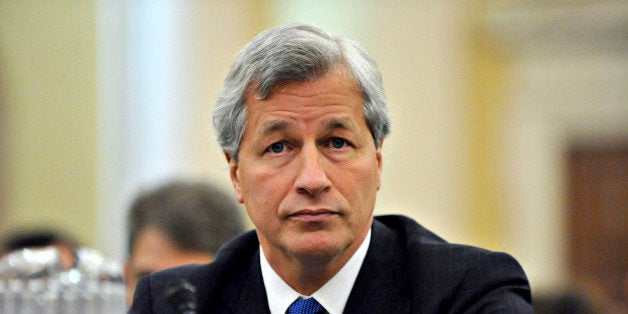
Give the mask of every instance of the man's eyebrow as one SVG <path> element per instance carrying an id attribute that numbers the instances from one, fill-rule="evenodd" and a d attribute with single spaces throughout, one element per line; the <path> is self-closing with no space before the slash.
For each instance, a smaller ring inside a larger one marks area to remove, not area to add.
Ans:
<path id="1" fill-rule="evenodd" d="M 288 128 L 289 124 L 289 122 L 284 120 L 272 120 L 266 122 L 262 124 L 257 133 L 262 136 L 266 136 L 274 132 L 284 130 Z"/>
<path id="2" fill-rule="evenodd" d="M 321 125 L 325 127 L 326 129 L 330 130 L 339 129 L 352 130 L 356 130 L 358 127 L 354 120 L 348 117 L 331 117 L 333 118 L 326 119 L 322 121 L 321 120 Z"/>
<path id="3" fill-rule="evenodd" d="M 334 129 L 354 130 L 358 129 L 358 126 L 354 120 L 349 117 L 333 117 L 320 121 L 320 125 L 325 129 L 329 131 L 336 130 Z M 272 120 L 264 123 L 259 128 L 257 133 L 261 136 L 266 136 L 272 133 L 285 130 L 289 128 L 291 124 L 289 121 L 281 120 Z"/>

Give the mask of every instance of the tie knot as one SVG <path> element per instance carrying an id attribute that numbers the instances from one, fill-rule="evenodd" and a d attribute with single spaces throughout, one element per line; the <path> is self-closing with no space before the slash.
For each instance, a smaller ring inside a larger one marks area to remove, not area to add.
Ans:
<path id="1" fill-rule="evenodd" d="M 290 314 L 316 314 L 321 313 L 325 309 L 313 298 L 309 298 L 305 299 L 299 299 L 292 303 L 289 307 L 287 313 Z"/>

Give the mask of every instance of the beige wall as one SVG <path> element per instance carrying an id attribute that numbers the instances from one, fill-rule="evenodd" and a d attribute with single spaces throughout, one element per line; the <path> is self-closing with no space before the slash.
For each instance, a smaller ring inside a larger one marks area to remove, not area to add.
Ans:
<path id="1" fill-rule="evenodd" d="M 0 181 L 1 192 L 0 207 L 0 231 L 6 232 L 19 226 L 50 225 L 66 229 L 79 240 L 89 245 L 95 244 L 95 230 L 96 108 L 95 10 L 94 1 L 40 1 L 34 0 L 20 1 L 2 0 L 0 4 L 0 103 L 2 142 L 1 146 Z"/>

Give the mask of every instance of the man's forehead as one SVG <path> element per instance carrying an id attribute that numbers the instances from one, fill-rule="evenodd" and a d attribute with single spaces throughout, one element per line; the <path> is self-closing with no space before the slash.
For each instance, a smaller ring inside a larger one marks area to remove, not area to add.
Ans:
<path id="1" fill-rule="evenodd" d="M 313 76 L 308 79 L 303 81 L 299 80 L 289 80 L 265 85 L 260 82 L 253 81 L 249 84 L 244 93 L 245 98 L 266 99 L 270 97 L 274 94 L 295 94 L 290 90 L 297 88 L 302 93 L 320 94 L 322 92 L 318 84 L 325 81 L 329 82 L 332 81 L 337 85 L 348 91 L 361 91 L 360 85 L 348 69 L 341 66 L 334 66 L 323 75 L 319 75 Z"/>

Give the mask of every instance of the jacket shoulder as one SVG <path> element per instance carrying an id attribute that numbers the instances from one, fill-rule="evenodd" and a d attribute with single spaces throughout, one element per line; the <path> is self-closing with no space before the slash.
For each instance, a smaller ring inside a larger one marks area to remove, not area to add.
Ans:
<path id="1" fill-rule="evenodd" d="M 531 300 L 529 283 L 525 274 L 519 263 L 511 256 L 505 253 L 492 251 L 468 245 L 454 244 L 448 242 L 410 218 L 396 215 L 374 217 L 372 249 L 370 264 L 374 260 L 379 268 L 385 267 L 403 274 L 397 277 L 401 283 L 405 282 L 404 290 L 412 300 L 413 308 L 422 312 L 455 312 L 497 310 L 516 313 L 523 312 L 531 312 Z"/>

